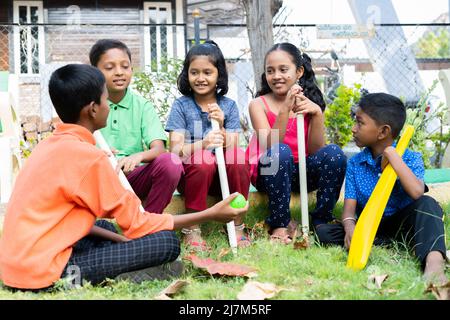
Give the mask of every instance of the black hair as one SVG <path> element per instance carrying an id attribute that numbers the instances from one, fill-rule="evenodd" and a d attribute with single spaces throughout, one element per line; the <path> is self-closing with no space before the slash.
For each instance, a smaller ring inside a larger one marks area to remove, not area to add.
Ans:
<path id="1" fill-rule="evenodd" d="M 128 56 L 131 63 L 131 53 L 129 48 L 122 42 L 118 40 L 112 39 L 101 39 L 96 42 L 91 49 L 89 54 L 90 64 L 97 67 L 99 61 L 102 55 L 107 51 L 111 49 L 118 49 L 123 50 Z"/>
<path id="2" fill-rule="evenodd" d="M 80 112 L 84 107 L 92 102 L 100 104 L 101 97 L 104 91 L 105 83 L 105 78 L 101 71 L 95 67 L 84 64 L 69 64 L 58 69 L 52 73 L 49 83 L 49 93 L 51 100 L 60 119 L 65 123 L 77 123 L 80 116 Z"/>
<path id="3" fill-rule="evenodd" d="M 371 93 L 362 97 L 358 104 L 359 108 L 379 125 L 389 125 L 392 131 L 392 135 L 394 139 L 399 135 L 406 119 L 406 108 L 402 101 L 398 98 L 392 95 L 384 93 Z"/>
<path id="4" fill-rule="evenodd" d="M 207 56 L 212 64 L 218 69 L 218 78 L 217 82 L 216 95 L 223 96 L 228 92 L 228 74 L 224 57 L 218 45 L 213 40 L 207 40 L 205 43 L 197 45 L 191 48 L 185 58 L 182 71 L 178 77 L 177 82 L 178 89 L 184 96 L 193 96 L 193 92 L 190 86 L 188 73 L 190 64 L 197 56 Z"/>
<path id="5" fill-rule="evenodd" d="M 293 63 L 296 65 L 297 70 L 303 66 L 304 71 L 302 76 L 299 80 L 298 84 L 302 87 L 304 95 L 321 107 L 322 111 L 325 109 L 325 104 L 322 93 L 318 87 L 314 72 L 312 66 L 310 57 L 306 54 L 301 52 L 295 45 L 286 42 L 276 44 L 265 54 L 264 65 L 265 66 L 267 57 L 269 54 L 277 50 L 282 50 L 289 54 L 292 58 Z M 268 83 L 265 72 L 261 75 L 261 89 L 256 96 L 261 96 L 273 92 Z"/>

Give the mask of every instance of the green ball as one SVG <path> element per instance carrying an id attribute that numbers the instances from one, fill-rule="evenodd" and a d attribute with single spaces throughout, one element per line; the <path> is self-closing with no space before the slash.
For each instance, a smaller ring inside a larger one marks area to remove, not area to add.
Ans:
<path id="1" fill-rule="evenodd" d="M 245 198 L 242 194 L 240 194 L 235 198 L 234 198 L 230 204 L 231 207 L 237 209 L 244 208 L 247 204 L 247 202 Z"/>

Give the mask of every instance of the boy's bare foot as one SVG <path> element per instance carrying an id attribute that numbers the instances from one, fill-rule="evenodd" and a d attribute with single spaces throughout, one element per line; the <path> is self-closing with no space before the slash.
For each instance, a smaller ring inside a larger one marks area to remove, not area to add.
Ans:
<path id="1" fill-rule="evenodd" d="M 423 276 L 424 280 L 428 283 L 431 283 L 437 285 L 442 285 L 446 284 L 449 280 L 447 278 L 445 274 L 445 261 L 440 251 L 432 251 L 427 255 L 426 259 L 426 263 Z"/>

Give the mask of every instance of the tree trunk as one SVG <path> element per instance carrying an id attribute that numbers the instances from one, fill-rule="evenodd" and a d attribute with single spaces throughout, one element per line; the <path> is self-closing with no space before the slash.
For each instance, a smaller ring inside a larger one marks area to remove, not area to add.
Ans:
<path id="1" fill-rule="evenodd" d="M 264 58 L 266 53 L 273 45 L 273 32 L 272 19 L 281 7 L 283 2 L 282 0 L 242 0 L 246 13 L 247 29 L 251 52 L 255 82 L 257 91 L 259 91 L 261 87 L 261 76 L 264 71 Z"/>

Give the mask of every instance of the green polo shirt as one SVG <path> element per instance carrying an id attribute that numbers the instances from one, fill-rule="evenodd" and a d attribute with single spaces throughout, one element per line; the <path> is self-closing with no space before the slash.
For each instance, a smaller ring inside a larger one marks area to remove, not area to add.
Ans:
<path id="1" fill-rule="evenodd" d="M 148 149 L 154 140 L 161 140 L 166 141 L 167 137 L 157 114 L 152 104 L 148 100 L 133 92 L 128 88 L 125 96 L 120 102 L 116 104 L 108 100 L 110 108 L 110 112 L 107 121 L 107 126 L 101 130 L 102 133 L 109 146 L 118 150 L 117 158 L 131 155 Z"/>

